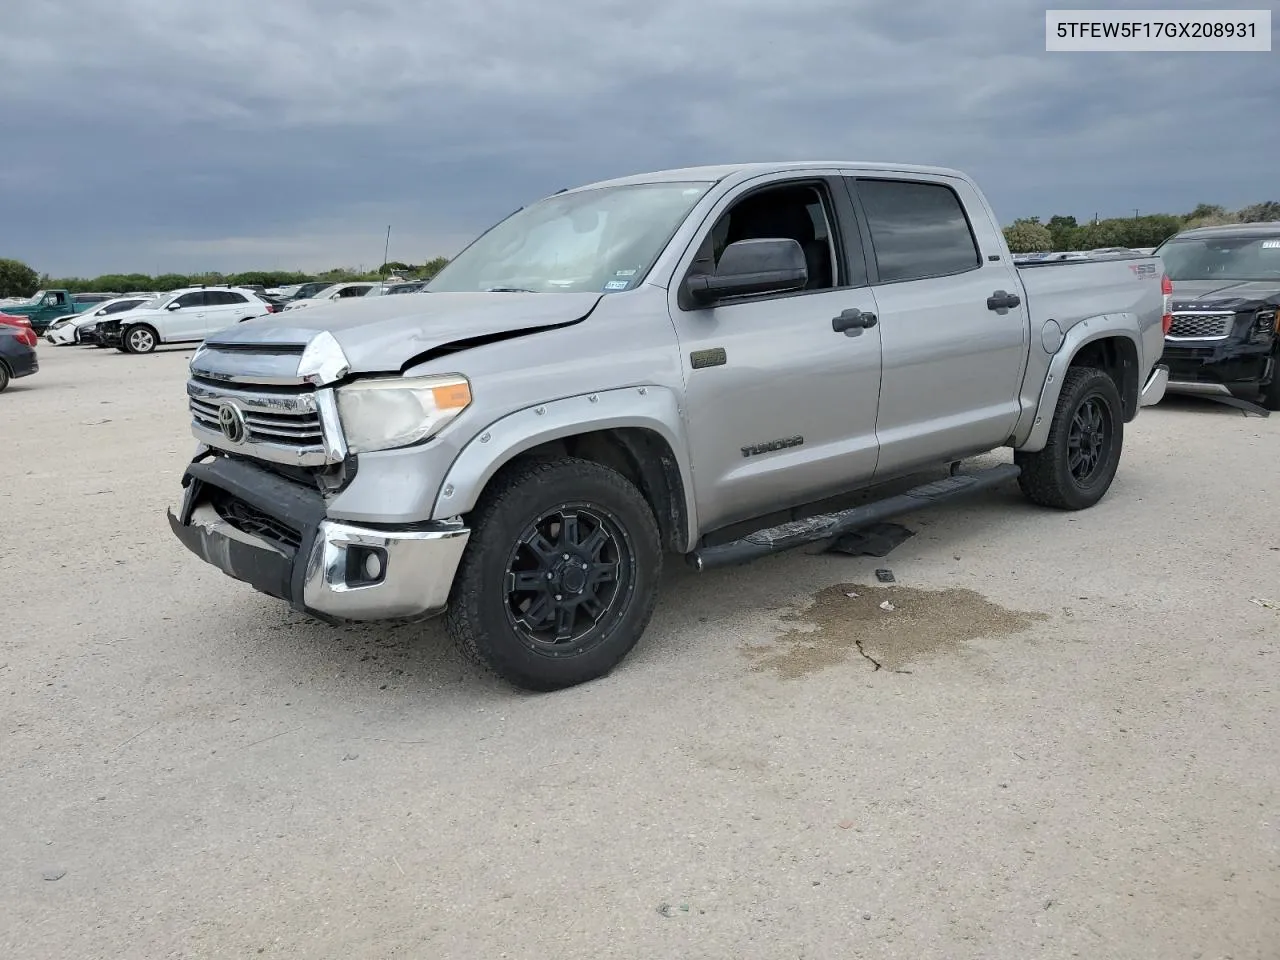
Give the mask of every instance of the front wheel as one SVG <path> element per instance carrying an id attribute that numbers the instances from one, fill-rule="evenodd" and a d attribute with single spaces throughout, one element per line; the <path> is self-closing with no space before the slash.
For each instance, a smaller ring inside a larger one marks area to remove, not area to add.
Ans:
<path id="1" fill-rule="evenodd" d="M 158 336 L 155 330 L 146 325 L 137 325 L 129 328 L 124 335 L 124 345 L 128 353 L 137 354 L 145 354 L 154 351 L 158 343 Z"/>
<path id="2" fill-rule="evenodd" d="M 1065 377 L 1045 448 L 1035 453 L 1015 452 L 1015 462 L 1023 469 L 1018 483 L 1027 498 L 1040 505 L 1067 510 L 1085 509 L 1099 502 L 1110 487 L 1118 467 L 1123 443 L 1124 418 L 1121 398 L 1114 380 L 1104 371 L 1094 368 L 1071 368 Z"/>
<path id="3" fill-rule="evenodd" d="M 554 462 L 532 462 L 515 466 L 496 477 L 471 516 L 472 534 L 453 585 L 446 622 L 454 641 L 464 654 L 520 688 L 546 692 L 572 686 L 606 675 L 630 652 L 648 625 L 654 607 L 663 561 L 657 524 L 647 501 L 627 479 L 604 465 L 568 457 Z"/>

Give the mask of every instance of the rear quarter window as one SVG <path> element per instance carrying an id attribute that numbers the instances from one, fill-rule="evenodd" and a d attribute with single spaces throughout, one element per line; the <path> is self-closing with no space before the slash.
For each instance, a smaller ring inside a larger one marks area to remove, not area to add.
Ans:
<path id="1" fill-rule="evenodd" d="M 914 181 L 858 179 L 855 185 L 870 229 L 880 282 L 895 282 L 953 275 L 981 267 L 981 256 L 961 200 L 950 187 L 940 184 Z"/>

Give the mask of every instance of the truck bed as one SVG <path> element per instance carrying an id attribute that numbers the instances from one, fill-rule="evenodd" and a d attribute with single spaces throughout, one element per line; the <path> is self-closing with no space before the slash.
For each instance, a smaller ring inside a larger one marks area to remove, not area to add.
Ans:
<path id="1" fill-rule="evenodd" d="M 1104 314 L 1131 313 L 1138 316 L 1143 326 L 1153 321 L 1158 329 L 1164 296 L 1161 292 L 1162 264 L 1157 257 L 1136 255 L 1105 255 L 1083 260 L 1041 262 L 1016 265 L 1027 296 L 1027 305 L 1034 331 L 1046 320 L 1054 319 L 1064 332 L 1080 320 Z"/>

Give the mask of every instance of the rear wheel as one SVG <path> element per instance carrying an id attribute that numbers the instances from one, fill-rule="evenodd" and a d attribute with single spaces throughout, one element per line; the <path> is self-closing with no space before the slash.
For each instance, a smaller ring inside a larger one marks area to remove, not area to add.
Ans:
<path id="1" fill-rule="evenodd" d="M 154 351 L 158 343 L 158 335 L 152 327 L 144 324 L 131 327 L 124 333 L 124 345 L 126 352 L 136 354 L 145 354 Z"/>
<path id="2" fill-rule="evenodd" d="M 10 382 L 10 374 L 7 367 L 3 361 L 0 361 L 0 392 L 3 392 L 8 386 Z"/>
<path id="3" fill-rule="evenodd" d="M 1093 506 L 1105 495 L 1115 476 L 1122 451 L 1124 422 L 1121 397 L 1114 381 L 1106 372 L 1095 368 L 1080 367 L 1068 369 L 1053 418 L 1047 442 L 1043 450 L 1033 453 L 1015 452 L 1015 461 L 1022 469 L 1019 484 L 1024 494 L 1034 503 L 1059 509 L 1078 510 Z"/>
<path id="4" fill-rule="evenodd" d="M 657 525 L 649 505 L 637 489 L 619 473 L 593 462 L 570 458 L 552 462 L 525 463 L 509 469 L 494 480 L 472 515 L 472 535 L 455 580 L 447 616 L 448 630 L 463 653 L 518 687 L 545 692 L 575 685 L 606 675 L 630 652 L 646 628 L 653 611 L 663 561 Z"/>

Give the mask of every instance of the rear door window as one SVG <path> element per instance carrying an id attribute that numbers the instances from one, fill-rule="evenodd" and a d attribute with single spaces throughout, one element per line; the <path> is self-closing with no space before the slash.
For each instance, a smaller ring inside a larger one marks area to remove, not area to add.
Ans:
<path id="1" fill-rule="evenodd" d="M 981 267 L 980 253 L 961 201 L 951 187 L 935 183 L 901 180 L 856 179 L 855 188 L 862 205 L 870 232 L 881 283 L 949 276 Z"/>

